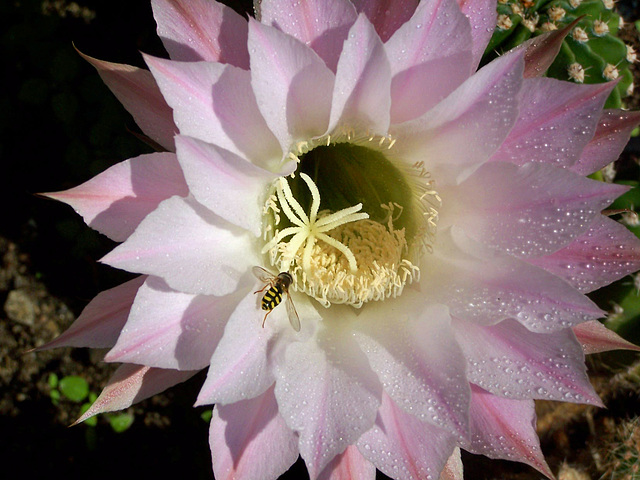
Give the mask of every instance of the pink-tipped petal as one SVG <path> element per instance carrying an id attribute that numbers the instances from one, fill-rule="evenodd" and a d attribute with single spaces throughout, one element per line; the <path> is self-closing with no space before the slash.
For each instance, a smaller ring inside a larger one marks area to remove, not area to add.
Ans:
<path id="1" fill-rule="evenodd" d="M 456 447 L 451 455 L 447 461 L 441 474 L 439 480 L 464 480 L 463 475 L 463 465 L 461 459 L 461 455 L 460 448 Z"/>
<path id="2" fill-rule="evenodd" d="M 287 426 L 279 412 L 272 387 L 258 397 L 227 405 L 218 405 L 214 408 L 211 423 L 209 440 L 212 453 L 213 469 L 216 480 L 252 480 L 275 479 L 284 473 L 298 458 L 297 437 Z"/>
<path id="3" fill-rule="evenodd" d="M 162 93 L 174 110 L 175 121 L 182 135 L 191 136 L 226 149 L 259 165 L 281 162 L 282 153 L 277 140 L 271 132 L 261 114 L 251 89 L 251 72 L 233 66 L 210 62 L 176 62 L 145 55 L 145 59 L 158 83 Z"/>
<path id="4" fill-rule="evenodd" d="M 188 188 L 175 154 L 171 153 L 154 153 L 137 157 L 118 163 L 83 184 L 65 191 L 43 194 L 46 196 L 67 203 L 81 216 L 89 226 L 112 239 L 121 242 L 127 239 L 147 215 L 158 207 L 160 202 L 175 195 L 184 196 L 188 195 Z"/>
<path id="5" fill-rule="evenodd" d="M 492 325 L 506 318 L 515 318 L 532 331 L 543 333 L 556 331 L 604 316 L 604 312 L 597 307 L 591 300 L 557 277 L 510 255 L 490 250 L 466 236 L 461 229 L 455 228 L 440 234 L 432 255 L 426 256 L 420 270 L 431 273 L 421 278 L 420 287 L 426 301 L 438 302 L 445 298 L 453 316 L 485 325 Z"/>
<path id="6" fill-rule="evenodd" d="M 174 123 L 171 109 L 165 100 L 150 72 L 133 66 L 103 61 L 78 52 L 81 56 L 95 67 L 104 82 L 132 116 L 143 132 L 150 138 L 169 151 L 175 151 L 173 137 L 178 131 Z"/>
<path id="7" fill-rule="evenodd" d="M 161 369 L 129 364 L 124 364 L 118 368 L 94 403 L 74 424 L 80 423 L 93 416 L 102 413 L 121 410 L 163 391 L 177 384 L 185 381 L 197 373 L 197 371 L 182 371 Z"/>
<path id="8" fill-rule="evenodd" d="M 227 323 L 224 334 L 211 359 L 207 378 L 199 394 L 196 405 L 219 404 L 228 404 L 262 394 L 274 381 L 273 373 L 274 363 L 282 360 L 283 350 L 289 342 L 307 340 L 312 334 L 316 322 L 320 321 L 320 317 L 308 300 L 302 296 L 296 296 L 296 309 L 301 318 L 305 319 L 300 332 L 294 331 L 288 319 L 285 307 L 276 308 L 265 318 L 265 312 L 260 305 L 262 296 L 257 293 L 248 293 L 240 302 Z M 264 286 L 256 282 L 256 289 Z"/>
<path id="9" fill-rule="evenodd" d="M 497 16 L 495 0 L 457 0 L 463 14 L 469 19 L 471 26 L 473 60 L 472 61 L 472 69 L 475 70 L 480 62 L 486 47 L 495 29 Z"/>
<path id="10" fill-rule="evenodd" d="M 535 427 L 536 418 L 533 400 L 513 400 L 492 395 L 472 384 L 472 396 L 470 412 L 472 433 L 470 443 L 461 446 L 469 452 L 484 455 L 490 458 L 517 461 L 528 464 L 552 480 L 553 475 L 543 456 Z"/>
<path id="11" fill-rule="evenodd" d="M 373 25 L 380 38 L 385 42 L 406 22 L 410 19 L 419 4 L 419 0 L 352 0 L 358 13 L 364 13 Z"/>
<path id="12" fill-rule="evenodd" d="M 471 31 L 468 19 L 461 12 L 455 0 L 440 0 L 421 3 L 410 20 L 399 28 L 385 44 L 387 55 L 391 62 L 392 74 L 391 94 L 392 98 L 391 113 L 391 123 L 399 123 L 417 118 L 445 97 L 466 80 L 471 73 Z"/>
<path id="13" fill-rule="evenodd" d="M 343 453 L 336 456 L 324 469 L 319 475 L 317 480 L 375 480 L 376 476 L 376 467 L 364 458 L 355 445 L 349 445 Z"/>
<path id="14" fill-rule="evenodd" d="M 323 322 L 335 323 L 329 328 L 320 326 L 315 338 L 309 341 L 290 343 L 285 353 L 285 361 L 279 362 L 276 368 L 276 383 L 275 392 L 280 411 L 290 427 L 299 434 L 299 449 L 308 469 L 310 478 L 316 478 L 335 456 L 341 453 L 373 425 L 380 402 L 381 388 L 363 353 L 353 341 L 349 329 L 340 324 L 340 318 L 325 318 Z"/>
<path id="15" fill-rule="evenodd" d="M 525 42 L 517 46 L 514 50 L 525 50 L 525 63 L 524 78 L 542 77 L 555 59 L 560 50 L 564 39 L 573 29 L 580 19 L 576 19 L 571 23 L 560 29 L 549 32 L 536 36 Z"/>
<path id="16" fill-rule="evenodd" d="M 587 175 L 596 172 L 618 158 L 629 140 L 631 132 L 640 122 L 640 112 L 630 112 L 619 110 L 604 110 L 601 114 L 597 128 L 593 137 L 583 150 L 580 159 L 569 168 L 578 174 Z"/>
<path id="17" fill-rule="evenodd" d="M 337 127 L 355 128 L 375 134 L 387 135 L 390 119 L 390 110 L 391 98 L 390 94 L 391 76 L 390 64 L 381 41 L 370 22 L 361 14 L 349 31 L 349 35 L 344 44 L 337 68 L 328 133 L 332 133 Z"/>
<path id="18" fill-rule="evenodd" d="M 573 327 L 573 331 L 577 339 L 580 343 L 585 354 L 590 354 L 603 352 L 620 349 L 629 350 L 640 351 L 640 346 L 635 345 L 625 340 L 611 330 L 607 328 L 597 320 L 582 323 Z"/>
<path id="19" fill-rule="evenodd" d="M 99 293 L 83 310 L 80 315 L 72 325 L 58 337 L 35 350 L 42 350 L 69 346 L 78 347 L 103 348 L 110 348 L 115 344 L 122 329 L 126 322 L 136 294 L 146 279 L 145 275 L 141 276 L 110 289 Z"/>
<path id="20" fill-rule="evenodd" d="M 216 1 L 208 0 L 152 0 L 152 6 L 156 22 L 158 35 L 161 39 L 165 48 L 173 60 L 184 61 L 209 61 L 231 64 L 244 69 L 249 69 L 249 58 L 247 46 L 247 21 L 230 8 Z"/>
<path id="21" fill-rule="evenodd" d="M 199 370 L 209 365 L 210 359 L 223 333 L 226 322 L 241 298 L 237 292 L 224 296 L 212 296 L 185 294 L 172 290 L 161 279 L 151 276 L 139 290 L 134 302 L 128 319 L 115 345 L 105 357 L 105 361 L 140 364 L 154 367 L 181 370 Z"/>
<path id="22" fill-rule="evenodd" d="M 368 357 L 372 368 L 377 374 L 385 390 L 398 406 L 421 420 L 432 423 L 453 435 L 462 437 L 468 435 L 468 400 L 469 392 L 465 374 L 466 362 L 452 332 L 447 308 L 441 305 L 426 305 L 421 295 L 415 292 L 405 291 L 402 296 L 403 302 L 401 309 L 389 300 L 367 312 L 366 319 L 354 334 L 356 339 Z"/>
<path id="23" fill-rule="evenodd" d="M 569 167 L 577 161 L 583 149 L 596 132 L 597 120 L 605 101 L 615 84 L 613 82 L 593 85 L 576 85 L 551 78 L 532 78 L 524 81 L 520 94 L 520 113 L 515 125 L 502 145 L 492 157 L 490 161 L 503 161 L 521 165 L 531 161 L 547 163 L 562 167 Z M 551 97 L 554 101 L 548 102 Z"/>
<path id="24" fill-rule="evenodd" d="M 249 162 L 229 151 L 219 147 L 190 137 L 178 136 L 176 140 L 177 155 L 191 193 L 202 204 L 226 220 L 259 236 L 262 228 L 263 192 L 268 190 L 268 185 L 275 180 L 276 175 Z"/>
<path id="25" fill-rule="evenodd" d="M 251 265 L 259 264 L 259 257 L 251 234 L 225 221 L 191 198 L 172 197 L 160 204 L 156 210 L 147 216 L 136 230 L 126 241 L 104 257 L 101 261 L 114 267 L 129 271 L 157 276 L 165 280 L 170 287 L 181 292 L 206 295 L 224 295 L 236 290 L 242 276 L 246 274 Z"/>
<path id="26" fill-rule="evenodd" d="M 350 28 L 356 20 L 357 14 L 352 4 L 345 0 L 306 0 L 302 2 L 295 0 L 272 0 L 261 4 L 261 22 L 274 27 L 295 38 L 313 49 L 326 64 L 331 71 L 335 72 L 342 47 Z"/>
<path id="27" fill-rule="evenodd" d="M 562 278 L 582 292 L 587 293 L 609 284 L 623 277 L 640 269 L 640 240 L 623 225 L 605 216 L 600 215 L 595 218 L 586 232 L 564 248 L 549 255 L 527 260 L 532 263 Z"/>
<path id="28" fill-rule="evenodd" d="M 274 355 L 284 338 L 290 342 L 293 332 L 281 308 L 274 309 L 262 328 L 264 313 L 260 308 L 260 295 L 249 293 L 241 300 L 229 319 L 222 338 L 211 359 L 207 378 L 199 393 L 196 405 L 219 404 L 228 404 L 260 395 L 274 383 L 274 377 L 272 372 Z M 300 312 L 307 311 L 304 305 L 298 304 Z"/>
<path id="29" fill-rule="evenodd" d="M 456 444 L 454 437 L 447 432 L 431 424 L 423 422 L 414 416 L 401 409 L 387 394 L 383 392 L 381 404 L 374 427 L 363 435 L 359 440 L 357 444 L 362 454 L 381 471 L 392 478 L 399 480 L 419 480 L 427 478 L 434 478 L 442 472 L 447 459 L 451 454 Z"/>
<path id="30" fill-rule="evenodd" d="M 322 135 L 326 130 L 328 125 L 334 80 L 334 75 L 315 52 L 296 39 L 272 27 L 250 20 L 249 25 L 249 47 L 251 54 L 251 84 L 259 107 L 271 130 L 279 140 L 282 150 L 287 152 L 295 142 Z"/>
<path id="31" fill-rule="evenodd" d="M 422 162 L 440 185 L 453 185 L 466 178 L 495 152 L 504 140 L 517 118 L 518 113 L 517 94 L 521 87 L 523 63 L 522 54 L 499 57 L 481 69 L 432 109 L 420 118 L 393 127 L 390 132 L 397 141 L 394 147 L 395 154 L 409 163 Z"/>
<path id="32" fill-rule="evenodd" d="M 584 354 L 571 329 L 566 329 L 550 334 L 542 334 L 529 331 L 517 321 L 509 319 L 492 326 L 480 326 L 472 322 L 454 320 L 455 333 L 465 355 L 468 365 L 467 372 L 469 381 L 496 395 L 516 399 L 540 399 L 593 404 L 591 405 L 603 406 L 589 381 L 584 362 Z"/>
<path id="33" fill-rule="evenodd" d="M 457 187 L 439 189 L 439 194 L 449 202 L 443 202 L 438 228 L 443 228 L 453 223 L 462 226 L 469 235 L 486 245 L 519 257 L 536 257 L 549 254 L 562 248 L 587 231 L 589 226 L 605 207 L 628 189 L 624 186 L 604 183 L 582 177 L 566 169 L 546 164 L 531 162 L 519 167 L 506 162 L 491 162 L 482 166 L 470 177 Z"/>

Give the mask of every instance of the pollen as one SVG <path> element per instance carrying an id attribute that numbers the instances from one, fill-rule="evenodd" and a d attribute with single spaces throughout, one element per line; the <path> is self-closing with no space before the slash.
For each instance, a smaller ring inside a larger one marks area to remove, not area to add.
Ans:
<path id="1" fill-rule="evenodd" d="M 291 289 L 303 292 L 314 298 L 325 307 L 335 304 L 347 304 L 359 308 L 366 302 L 379 300 L 400 295 L 406 285 L 419 278 L 419 269 L 407 258 L 409 250 L 405 236 L 405 229 L 394 229 L 394 222 L 402 213 L 402 206 L 390 204 L 382 207 L 389 213 L 385 222 L 373 221 L 366 212 L 361 212 L 362 203 L 334 212 L 320 211 L 320 192 L 311 178 L 305 173 L 299 174 L 311 193 L 311 206 L 307 213 L 295 197 L 287 180 L 282 177 L 276 181 L 274 192 L 265 203 L 265 212 L 279 213 L 278 219 L 287 220 L 291 225 L 278 230 L 278 225 L 266 230 L 266 236 L 272 236 L 262 249 L 262 254 L 267 254 L 271 263 L 277 270 L 290 273 L 293 279 Z"/>

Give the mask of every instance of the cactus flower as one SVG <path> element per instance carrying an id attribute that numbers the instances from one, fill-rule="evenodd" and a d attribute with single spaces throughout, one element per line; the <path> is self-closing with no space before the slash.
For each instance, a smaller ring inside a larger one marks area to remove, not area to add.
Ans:
<path id="1" fill-rule="evenodd" d="M 617 158 L 640 115 L 602 108 L 615 83 L 581 85 L 540 76 L 552 61 L 564 31 L 545 34 L 477 69 L 497 19 L 494 0 L 429 0 L 423 1 L 263 0 L 255 19 L 246 20 L 224 5 L 208 0 L 151 0 L 159 32 L 171 60 L 144 55 L 148 70 L 88 58 L 143 131 L 165 150 L 123 161 L 78 187 L 48 195 L 72 206 L 90 226 L 121 243 L 101 261 L 141 276 L 95 297 L 70 329 L 46 347 L 66 345 L 110 348 L 105 361 L 123 363 L 94 405 L 82 418 L 127 406 L 208 369 L 196 405 L 215 405 L 209 433 L 216 479 L 276 479 L 302 455 L 312 479 L 374 479 L 376 469 L 395 479 L 461 479 L 460 450 L 527 463 L 552 478 L 535 434 L 535 398 L 602 405 L 587 378 L 584 353 L 631 346 L 596 322 L 604 313 L 584 294 L 640 269 L 640 242 L 621 225 L 600 213 L 627 188 L 585 178 Z"/>

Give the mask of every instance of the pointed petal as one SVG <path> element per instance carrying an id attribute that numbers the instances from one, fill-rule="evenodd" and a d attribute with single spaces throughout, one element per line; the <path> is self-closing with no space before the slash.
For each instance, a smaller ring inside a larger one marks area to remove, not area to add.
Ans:
<path id="1" fill-rule="evenodd" d="M 640 122 L 640 111 L 628 112 L 620 110 L 604 110 L 601 114 L 597 128 L 591 141 L 585 146 L 579 160 L 569 168 L 580 175 L 589 175 L 601 169 L 618 158 L 629 140 L 631 132 Z"/>
<path id="2" fill-rule="evenodd" d="M 258 165 L 267 165 L 270 161 L 280 163 L 282 153 L 276 139 L 270 131 L 261 114 L 251 89 L 251 72 L 228 65 L 210 62 L 175 62 L 145 55 L 144 57 L 158 83 L 162 93 L 174 110 L 174 117 L 182 135 L 194 137 L 209 143 L 217 145 L 252 161 Z"/>
<path id="3" fill-rule="evenodd" d="M 445 97 L 466 80 L 471 75 L 471 30 L 468 19 L 461 12 L 455 0 L 440 0 L 421 3 L 410 20 L 399 28 L 385 44 L 385 48 L 391 63 L 392 75 L 391 94 L 392 98 L 391 113 L 391 123 L 399 123 L 417 118 Z"/>
<path id="4" fill-rule="evenodd" d="M 42 350 L 68 346 L 98 348 L 110 348 L 115 344 L 126 321 L 135 297 L 147 277 L 141 276 L 110 289 L 99 293 L 83 310 L 78 318 L 68 329 L 55 339 L 35 350 Z"/>
<path id="5" fill-rule="evenodd" d="M 306 340 L 311 336 L 312 325 L 321 320 L 308 299 L 296 295 L 296 309 L 303 320 L 301 332 L 295 332 L 291 327 L 285 308 L 276 308 L 269 315 L 263 328 L 264 312 L 260 307 L 260 295 L 245 294 L 227 323 L 224 334 L 211 359 L 207 378 L 199 394 L 196 405 L 216 404 L 228 404 L 260 395 L 274 383 L 273 372 L 274 362 L 279 360 L 283 354 L 283 350 L 289 342 Z"/>
<path id="6" fill-rule="evenodd" d="M 532 162 L 519 167 L 506 162 L 491 162 L 480 167 L 475 173 L 459 186 L 439 189 L 439 193 L 445 201 L 440 212 L 439 229 L 454 223 L 463 227 L 470 236 L 488 246 L 521 257 L 536 257 L 549 254 L 562 248 L 587 231 L 589 226 L 605 207 L 629 188 L 623 186 L 603 183 L 582 177 L 566 169 L 544 164 Z"/>
<path id="7" fill-rule="evenodd" d="M 457 338 L 468 362 L 467 374 L 470 382 L 496 395 L 516 399 L 540 399 L 593 404 L 591 405 L 603 406 L 588 379 L 584 362 L 584 354 L 571 329 L 566 329 L 550 334 L 542 334 L 529 331 L 517 321 L 509 319 L 492 326 L 485 327 L 469 322 L 454 319 L 453 324 Z"/>
<path id="8" fill-rule="evenodd" d="M 585 354 L 590 354 L 603 352 L 620 349 L 629 350 L 640 351 L 640 347 L 633 344 L 627 341 L 611 330 L 607 328 L 597 320 L 582 323 L 573 327 L 573 331 L 581 345 Z"/>
<path id="9" fill-rule="evenodd" d="M 581 292 L 587 293 L 609 284 L 623 277 L 640 269 L 640 240 L 623 225 L 604 216 L 600 215 L 595 218 L 586 232 L 564 248 L 549 255 L 528 260 L 532 264 L 536 265 L 564 279 Z"/>
<path id="10" fill-rule="evenodd" d="M 261 23 L 275 27 L 312 48 L 324 61 L 330 70 L 335 72 L 342 47 L 350 28 L 358 17 L 352 4 L 345 0 L 308 0 L 301 2 L 294 0 L 272 0 L 261 5 Z"/>
<path id="11" fill-rule="evenodd" d="M 391 133 L 397 140 L 394 149 L 396 155 L 409 163 L 424 162 L 426 168 L 441 186 L 455 184 L 467 177 L 495 152 L 506 137 L 518 115 L 517 94 L 521 87 L 523 63 L 522 54 L 500 57 L 484 67 L 466 81 L 441 102 L 420 118 L 393 127 Z"/>
<path id="12" fill-rule="evenodd" d="M 288 152 L 295 142 L 322 135 L 326 131 L 329 120 L 332 93 L 334 82 L 334 75 L 315 52 L 296 39 L 272 27 L 250 20 L 249 25 L 249 47 L 251 54 L 251 83 L 259 108 L 271 130 L 279 140 L 283 151 Z"/>
<path id="13" fill-rule="evenodd" d="M 426 301 L 441 302 L 445 298 L 453 316 L 483 325 L 492 325 L 506 318 L 515 318 L 532 331 L 546 333 L 559 330 L 604 316 L 603 312 L 590 300 L 559 278 L 512 256 L 487 249 L 468 237 L 458 228 L 440 233 L 432 254 L 425 258 L 420 270 L 430 274 L 420 279 L 420 289 Z"/>
<path id="14" fill-rule="evenodd" d="M 242 277 L 252 265 L 260 263 L 252 236 L 220 218 L 191 198 L 173 197 L 162 202 L 156 210 L 147 216 L 136 230 L 126 241 L 104 257 L 102 262 L 121 269 L 158 276 L 166 281 L 171 288 L 186 293 L 209 295 L 225 295 L 236 289 Z"/>
<path id="15" fill-rule="evenodd" d="M 490 458 L 517 461 L 528 464 L 552 480 L 553 475 L 542 454 L 538 437 L 535 430 L 535 412 L 533 400 L 514 400 L 495 396 L 472 384 L 472 396 L 470 413 L 472 430 L 471 441 L 468 445 L 461 445 L 464 449 L 472 453 L 484 455 Z"/>
<path id="16" fill-rule="evenodd" d="M 97 414 L 125 409 L 132 405 L 167 389 L 192 377 L 198 371 L 186 371 L 168 370 L 128 364 L 124 364 L 118 368 L 94 403 L 74 424 L 79 423 Z"/>
<path id="17" fill-rule="evenodd" d="M 255 165 L 220 147 L 206 143 L 196 139 L 184 136 L 176 136 L 177 155 L 191 192 L 196 200 L 226 220 L 253 233 L 256 237 L 260 235 L 262 224 L 263 195 L 269 184 L 275 180 L 276 175 Z"/>
<path id="18" fill-rule="evenodd" d="M 337 68 L 328 133 L 333 132 L 336 127 L 343 126 L 386 136 L 389 127 L 391 98 L 390 93 L 391 76 L 390 65 L 382 43 L 371 23 L 361 14 L 349 31 L 349 35 L 344 44 Z"/>
<path id="19" fill-rule="evenodd" d="M 469 20 L 471 25 L 472 43 L 472 52 L 473 56 L 472 65 L 472 70 L 476 69 L 482 57 L 496 26 L 497 21 L 496 2 L 493 0 L 457 0 L 462 12 Z"/>
<path id="20" fill-rule="evenodd" d="M 216 1 L 206 0 L 152 0 L 152 6 L 158 34 L 173 60 L 186 61 L 210 61 L 231 64 L 244 69 L 249 69 L 249 59 L 247 47 L 247 21 L 230 8 Z"/>
<path id="21" fill-rule="evenodd" d="M 89 226 L 112 239 L 121 242 L 127 239 L 146 216 L 156 208 L 160 202 L 174 195 L 184 196 L 188 195 L 188 188 L 176 157 L 174 153 L 153 153 L 133 158 L 116 164 L 83 184 L 65 191 L 43 194 L 46 196 L 67 203 L 81 216 Z"/>
<path id="22" fill-rule="evenodd" d="M 532 78 L 524 81 L 520 93 L 520 113 L 515 125 L 502 145 L 492 157 L 490 161 L 503 161 L 521 165 L 530 161 L 547 163 L 568 168 L 576 162 L 585 146 L 593 136 L 596 130 L 597 121 L 605 101 L 615 84 L 614 82 L 591 85 L 577 85 L 551 78 Z"/>
<path id="23" fill-rule="evenodd" d="M 514 50 L 526 50 L 524 77 L 526 78 L 541 77 L 552 64 L 561 48 L 564 39 L 573 29 L 580 19 L 578 19 L 561 29 L 549 32 L 536 36 L 516 47 Z"/>
<path id="24" fill-rule="evenodd" d="M 173 136 L 179 132 L 173 121 L 172 111 L 163 97 L 157 84 L 150 72 L 133 66 L 108 62 L 96 59 L 79 52 L 82 57 L 94 66 L 105 83 L 125 108 L 133 117 L 135 121 L 144 133 L 163 147 L 170 151 L 175 151 Z"/>
<path id="25" fill-rule="evenodd" d="M 373 25 L 380 38 L 385 42 L 406 22 L 410 19 L 419 3 L 418 0 L 352 0 L 358 13 L 364 13 Z"/>
<path id="26" fill-rule="evenodd" d="M 463 475 L 463 465 L 461 459 L 461 455 L 460 448 L 456 447 L 445 465 L 439 480 L 464 480 Z"/>
<path id="27" fill-rule="evenodd" d="M 368 357 L 372 368 L 378 375 L 386 392 L 398 406 L 421 420 L 432 423 L 456 436 L 465 436 L 468 432 L 468 400 L 469 392 L 465 374 L 466 362 L 452 332 L 447 308 L 441 305 L 429 305 L 422 300 L 422 294 L 406 291 L 402 295 L 402 308 L 405 314 L 399 314 L 400 307 L 390 300 L 374 307 L 375 311 L 369 311 L 366 319 L 354 335 Z"/>
<path id="28" fill-rule="evenodd" d="M 278 364 L 276 370 L 277 378 L 275 392 L 280 410 L 288 425 L 299 434 L 299 446 L 301 455 L 305 461 L 311 478 L 316 478 L 335 456 L 341 453 L 373 425 L 380 400 L 381 388 L 363 353 L 350 337 L 350 329 L 344 327 L 339 318 L 325 318 L 320 324 L 316 338 L 309 341 L 291 343 L 286 350 L 286 360 Z M 332 322 L 331 326 L 325 326 L 325 322 Z"/>
<path id="29" fill-rule="evenodd" d="M 363 435 L 359 440 L 357 445 L 363 455 L 385 474 L 399 480 L 419 480 L 438 476 L 443 469 L 446 462 L 455 446 L 454 436 L 429 423 L 422 422 L 399 407 L 387 394 L 382 394 L 382 401 L 374 427 Z"/>
<path id="30" fill-rule="evenodd" d="M 364 458 L 355 445 L 349 445 L 343 453 L 336 456 L 319 475 L 317 480 L 375 480 L 376 476 L 376 467 Z"/>
<path id="31" fill-rule="evenodd" d="M 211 422 L 209 438 L 212 454 L 214 476 L 218 480 L 260 480 L 280 477 L 298 458 L 297 437 L 287 426 L 279 412 L 272 387 L 260 396 L 228 405 L 218 405 L 214 408 Z"/>
<path id="32" fill-rule="evenodd" d="M 132 307 L 128 320 L 121 333 L 116 344 L 106 356 L 105 361 L 110 362 L 133 363 L 154 367 L 181 370 L 199 370 L 209 365 L 210 359 L 223 333 L 226 322 L 240 300 L 238 292 L 220 297 L 180 293 L 170 289 L 161 279 L 151 276 L 139 290 Z"/>

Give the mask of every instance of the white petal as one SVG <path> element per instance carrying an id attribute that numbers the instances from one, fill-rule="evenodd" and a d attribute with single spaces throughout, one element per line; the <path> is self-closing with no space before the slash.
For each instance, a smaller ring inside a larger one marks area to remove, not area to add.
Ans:
<path id="1" fill-rule="evenodd" d="M 549 334 L 531 332 L 514 320 L 506 320 L 493 326 L 483 327 L 470 322 L 454 320 L 456 336 L 463 350 L 468 363 L 468 373 L 469 381 L 496 395 L 517 399 L 541 399 L 593 404 L 599 406 L 603 405 L 590 384 L 586 371 L 583 351 L 570 328 Z"/>
<path id="2" fill-rule="evenodd" d="M 150 277 L 140 289 L 131 308 L 131 312 L 114 348 L 105 357 L 105 361 L 141 364 L 154 367 L 181 370 L 198 370 L 206 367 L 222 335 L 227 320 L 240 300 L 238 292 L 220 297 L 180 293 L 171 289 L 158 277 Z"/>
<path id="3" fill-rule="evenodd" d="M 100 395 L 92 405 L 74 424 L 79 423 L 97 414 L 125 409 L 134 404 L 152 396 L 188 379 L 197 373 L 197 371 L 182 371 L 161 369 L 129 364 L 124 364 L 119 367 L 110 379 Z"/>
<path id="4" fill-rule="evenodd" d="M 282 157 L 282 152 L 274 136 L 269 129 L 259 110 L 251 88 L 250 72 L 233 66 L 211 62 L 178 62 L 153 57 L 146 55 L 145 60 L 150 68 L 167 103 L 173 108 L 175 122 L 182 135 L 191 136 L 226 149 L 252 161 L 257 165 L 266 166 L 279 164 Z"/>
<path id="5" fill-rule="evenodd" d="M 422 422 L 399 407 L 384 393 L 375 426 L 361 437 L 357 445 L 364 456 L 376 466 L 379 470 L 397 480 L 421 480 L 427 478 L 435 478 L 442 471 L 447 460 L 455 447 L 455 439 L 447 432 L 429 423 Z"/>
<path id="6" fill-rule="evenodd" d="M 299 446 L 300 452 L 306 463 L 311 478 L 315 478 L 335 456 L 341 453 L 373 425 L 380 400 L 381 388 L 363 353 L 350 337 L 350 329 L 344 328 L 339 318 L 324 318 L 316 337 L 308 341 L 291 344 L 287 349 L 284 361 L 278 364 L 276 372 L 277 378 L 275 393 L 282 414 L 290 428 L 299 433 L 300 439 Z"/>
<path id="7" fill-rule="evenodd" d="M 471 75 L 471 30 L 468 19 L 462 14 L 455 0 L 443 0 L 421 2 L 410 20 L 400 27 L 384 45 L 391 63 L 392 77 L 391 92 L 392 96 L 391 123 L 399 123 L 419 117 L 454 90 Z"/>
<path id="8" fill-rule="evenodd" d="M 242 276 L 248 272 L 250 266 L 260 262 L 252 236 L 247 232 L 227 223 L 191 198 L 172 197 L 159 205 L 158 209 L 147 216 L 129 239 L 105 256 L 101 261 L 117 268 L 161 277 L 173 289 L 186 293 L 210 295 L 224 295 L 235 290 Z"/>
<path id="9" fill-rule="evenodd" d="M 207 378 L 199 394 L 196 405 L 213 404 L 228 404 L 260 395 L 274 383 L 273 364 L 281 358 L 286 347 L 290 342 L 308 339 L 320 317 L 305 297 L 297 296 L 296 308 L 302 320 L 302 330 L 298 333 L 293 330 L 287 318 L 285 306 L 277 306 L 268 316 L 263 329 L 262 324 L 266 314 L 260 307 L 261 295 L 250 293 L 243 298 L 229 319 L 222 338 L 211 359 Z M 259 285 L 250 291 L 263 286 Z"/>
<path id="10" fill-rule="evenodd" d="M 337 69 L 328 134 L 338 126 L 344 126 L 382 135 L 386 135 L 389 127 L 391 98 L 390 94 L 391 76 L 390 66 L 382 43 L 370 22 L 361 14 L 351 29 L 343 47 Z"/>
<path id="11" fill-rule="evenodd" d="M 213 468 L 216 480 L 254 480 L 275 479 L 286 471 L 298 458 L 297 437 L 288 427 L 279 413 L 273 390 L 269 389 L 262 396 L 228 405 L 218 405 L 214 408 L 210 429 L 210 443 L 212 452 Z"/>
<path id="12" fill-rule="evenodd" d="M 451 310 L 452 316 L 474 321 L 483 325 L 491 325 L 507 318 L 515 318 L 532 331 L 546 333 L 563 329 L 605 315 L 602 311 L 590 300 L 561 279 L 510 255 L 490 250 L 466 236 L 461 229 L 456 228 L 439 233 L 433 254 L 424 256 L 420 271 L 429 273 L 421 277 L 420 288 L 426 301 L 446 303 Z"/>
<path id="13" fill-rule="evenodd" d="M 390 132 L 397 140 L 394 149 L 396 155 L 409 163 L 423 162 L 439 185 L 457 184 L 490 158 L 507 136 L 518 115 L 517 95 L 521 87 L 524 62 L 522 53 L 501 57 L 485 66 L 422 117 L 393 127 Z"/>
<path id="14" fill-rule="evenodd" d="M 190 137 L 176 136 L 177 154 L 191 192 L 196 200 L 226 220 L 259 236 L 262 228 L 262 209 L 264 205 L 264 198 L 269 184 L 275 180 L 276 175 L 255 165 L 227 150 Z"/>
<path id="15" fill-rule="evenodd" d="M 361 313 L 362 320 L 355 337 L 367 355 L 373 369 L 379 377 L 385 390 L 398 406 L 419 419 L 432 423 L 456 436 L 465 436 L 468 432 L 468 416 L 469 389 L 465 374 L 466 362 L 452 332 L 448 310 L 443 305 L 427 305 L 416 292 L 405 291 L 400 300 L 387 300 L 379 305 L 372 305 Z"/>
<path id="16" fill-rule="evenodd" d="M 586 231 L 593 220 L 600 215 L 600 211 L 627 190 L 624 186 L 607 184 L 582 177 L 566 169 L 539 163 L 529 163 L 520 167 L 504 162 L 491 162 L 481 167 L 459 186 L 438 190 L 443 200 L 438 227 L 445 228 L 450 225 L 459 225 L 473 238 L 486 245 L 520 257 L 535 257 L 551 253 L 558 250 Z"/>
<path id="17" fill-rule="evenodd" d="M 286 153 L 298 141 L 321 135 L 326 131 L 328 125 L 334 79 L 334 75 L 313 50 L 294 38 L 274 28 L 250 19 L 249 28 L 249 47 L 251 58 L 251 83 L 260 110 L 269 126 L 279 140 L 282 150 Z"/>

